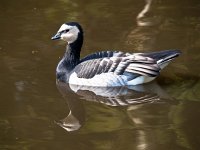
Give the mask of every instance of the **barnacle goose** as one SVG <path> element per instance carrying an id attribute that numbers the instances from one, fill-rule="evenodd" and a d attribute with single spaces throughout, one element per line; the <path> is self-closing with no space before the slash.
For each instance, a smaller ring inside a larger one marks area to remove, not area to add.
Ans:
<path id="1" fill-rule="evenodd" d="M 76 85 L 108 87 L 135 85 L 146 83 L 151 81 L 156 78 L 159 74 L 161 69 L 163 69 L 169 62 L 180 54 L 180 50 L 166 50 L 158 52 L 144 53 L 127 53 L 119 51 L 103 51 L 94 53 L 87 56 L 80 60 L 80 55 L 81 49 L 83 42 L 83 31 L 81 26 L 76 22 L 69 22 L 62 25 L 56 34 L 52 38 L 52 40 L 61 39 L 67 42 L 66 51 L 63 57 L 59 63 L 57 67 L 56 72 L 57 80 L 63 82 Z"/>

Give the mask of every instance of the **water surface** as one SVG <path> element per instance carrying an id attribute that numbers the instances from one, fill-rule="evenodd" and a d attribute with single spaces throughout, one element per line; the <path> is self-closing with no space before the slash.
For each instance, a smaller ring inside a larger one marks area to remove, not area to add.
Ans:
<path id="1" fill-rule="evenodd" d="M 200 13 L 200 0 L 184 0 L 180 1 L 172 0 L 131 0 L 88 1 L 51 0 L 36 1 L 27 0 L 13 1 L 0 0 L 0 57 L 1 79 L 0 86 L 1 90 L 0 111 L 0 149 L 36 149 L 40 150 L 79 149 L 88 150 L 103 149 L 107 150 L 116 149 L 158 150 L 181 149 L 200 149 L 200 123 L 199 119 L 200 111 L 200 82 L 199 78 L 200 74 Z M 123 89 L 85 89 L 75 93 L 68 87 L 62 84 L 56 84 L 55 75 L 55 69 L 58 62 L 64 53 L 65 47 L 64 43 L 49 40 L 55 34 L 62 22 L 75 21 L 80 22 L 84 29 L 85 35 L 85 40 L 81 56 L 100 50 L 118 50 L 132 52 L 156 51 L 167 49 L 178 49 L 182 50 L 182 55 L 167 67 L 154 83 L 136 88 L 132 87 Z"/>

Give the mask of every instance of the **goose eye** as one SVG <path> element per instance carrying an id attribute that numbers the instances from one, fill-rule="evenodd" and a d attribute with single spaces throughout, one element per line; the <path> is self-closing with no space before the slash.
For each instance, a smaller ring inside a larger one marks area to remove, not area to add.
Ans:
<path id="1" fill-rule="evenodd" d="M 68 29 L 60 31 L 60 34 L 65 33 L 66 33 L 70 30 Z"/>
<path id="2" fill-rule="evenodd" d="M 69 31 L 69 29 L 67 29 L 64 31 L 65 33 Z"/>

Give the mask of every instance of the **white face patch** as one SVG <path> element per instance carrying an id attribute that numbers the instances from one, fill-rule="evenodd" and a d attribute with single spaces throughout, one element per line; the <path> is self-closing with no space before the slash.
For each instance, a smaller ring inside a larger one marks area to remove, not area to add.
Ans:
<path id="1" fill-rule="evenodd" d="M 78 37 L 78 33 L 80 32 L 78 28 L 76 26 L 72 26 L 65 24 L 63 24 L 58 31 L 59 32 L 57 33 L 62 32 L 64 33 L 61 33 L 61 39 L 69 43 L 69 44 L 74 42 Z M 65 32 L 66 30 L 70 30 L 67 32 Z"/>

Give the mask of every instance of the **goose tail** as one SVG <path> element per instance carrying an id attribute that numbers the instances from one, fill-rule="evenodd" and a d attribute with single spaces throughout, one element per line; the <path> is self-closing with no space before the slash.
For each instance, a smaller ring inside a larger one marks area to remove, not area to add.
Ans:
<path id="1" fill-rule="evenodd" d="M 166 50 L 158 52 L 147 53 L 143 54 L 146 56 L 152 58 L 157 61 L 157 63 L 161 69 L 162 69 L 169 64 L 170 61 L 177 57 L 181 54 L 181 51 L 179 50 Z"/>

